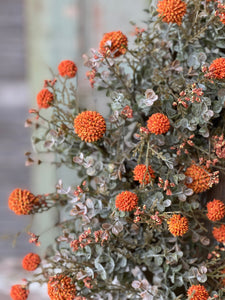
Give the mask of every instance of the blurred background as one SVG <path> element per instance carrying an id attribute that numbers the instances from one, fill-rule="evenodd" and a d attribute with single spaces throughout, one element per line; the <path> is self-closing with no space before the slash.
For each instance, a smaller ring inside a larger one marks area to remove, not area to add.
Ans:
<path id="1" fill-rule="evenodd" d="M 71 59 L 77 64 L 79 72 L 79 98 L 86 107 L 97 109 L 101 104 L 102 96 L 96 91 L 91 89 L 85 75 L 86 69 L 83 65 L 82 54 L 89 53 L 89 48 L 97 48 L 104 33 L 116 30 L 120 30 L 129 37 L 134 28 L 128 21 L 135 21 L 140 27 L 145 26 L 140 22 L 146 19 L 143 9 L 147 7 L 148 0 L 25 0 L 0 0 L 0 134 L 0 263 L 1 268 L 0 279 L 0 300 L 10 299 L 9 292 L 12 284 L 21 283 L 21 278 L 26 278 L 30 275 L 22 271 L 21 260 L 29 251 L 37 252 L 37 249 L 28 243 L 29 236 L 22 231 L 33 221 L 30 216 L 17 216 L 9 210 L 7 205 L 8 197 L 12 190 L 18 187 L 29 189 L 34 193 L 44 193 L 53 191 L 57 177 L 55 169 L 44 164 L 39 167 L 25 167 L 25 158 L 24 153 L 31 150 L 30 138 L 31 134 L 30 129 L 24 127 L 25 120 L 29 117 L 28 109 L 36 106 L 36 95 L 43 86 L 44 79 L 51 79 L 49 67 L 56 71 L 60 60 Z M 39 299 L 47 299 L 45 288 L 41 289 L 34 285 L 28 299 L 34 300 Z M 45 215 L 40 219 L 34 220 L 33 229 L 41 225 L 49 227 L 53 216 Z M 16 234 L 21 230 L 21 233 L 14 244 Z"/>

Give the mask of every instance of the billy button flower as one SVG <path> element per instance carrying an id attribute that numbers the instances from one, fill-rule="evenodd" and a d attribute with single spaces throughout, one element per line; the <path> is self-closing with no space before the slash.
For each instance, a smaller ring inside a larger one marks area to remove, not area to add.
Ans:
<path id="1" fill-rule="evenodd" d="M 15 214 L 20 215 L 27 215 L 31 214 L 35 205 L 38 204 L 39 200 L 38 198 L 29 191 L 25 189 L 25 190 L 19 189 L 21 188 L 15 188 L 17 189 L 13 190 L 11 194 L 9 195 L 8 202 L 9 209 L 11 209 Z"/>
<path id="2" fill-rule="evenodd" d="M 138 202 L 138 198 L 136 194 L 132 192 L 128 191 L 124 191 L 122 192 L 116 196 L 115 203 L 116 208 L 121 211 L 131 211 L 137 207 Z"/>
<path id="3" fill-rule="evenodd" d="M 163 0 L 158 2 L 158 7 L 157 12 L 159 12 L 159 17 L 162 17 L 164 22 L 171 23 L 175 23 L 179 25 L 180 27 L 182 20 L 183 17 L 186 13 L 186 3 L 180 0 Z"/>
<path id="4" fill-rule="evenodd" d="M 77 67 L 75 63 L 73 61 L 69 60 L 64 60 L 58 65 L 58 69 L 60 76 L 65 77 L 67 77 L 72 78 L 76 76 L 77 72 Z"/>
<path id="5" fill-rule="evenodd" d="M 225 244 L 225 225 L 223 224 L 219 227 L 214 227 L 212 233 L 214 238 L 219 242 Z"/>
<path id="6" fill-rule="evenodd" d="M 168 230 L 175 236 L 182 236 L 187 232 L 189 227 L 188 223 L 188 219 L 185 217 L 183 217 L 179 214 L 174 214 L 167 222 L 168 226 Z"/>
<path id="7" fill-rule="evenodd" d="M 81 113 L 74 119 L 74 126 L 75 132 L 81 139 L 82 140 L 86 142 L 93 142 L 97 141 L 102 138 L 106 130 L 106 124 L 104 119 L 101 114 L 95 111 L 85 111 Z"/>
<path id="8" fill-rule="evenodd" d="M 211 179 L 209 171 L 203 166 L 199 166 L 194 164 L 187 168 L 187 169 L 185 173 L 186 177 L 190 177 L 192 180 L 192 182 L 190 183 L 185 183 L 187 187 L 192 189 L 195 193 L 199 193 L 203 192 L 207 190 L 211 187 Z"/>
<path id="9" fill-rule="evenodd" d="M 41 260 L 38 254 L 33 253 L 29 253 L 23 258 L 22 262 L 22 266 L 25 270 L 29 271 L 33 271 L 38 268 L 39 264 L 40 264 Z"/>
<path id="10" fill-rule="evenodd" d="M 188 289 L 187 294 L 189 300 L 207 300 L 209 297 L 209 295 L 207 291 L 204 286 L 200 285 L 193 285 Z"/>
<path id="11" fill-rule="evenodd" d="M 167 116 L 161 113 L 156 113 L 152 115 L 151 115 L 148 120 L 147 123 L 147 127 L 150 132 L 155 134 L 157 135 L 167 133 L 170 128 L 170 124 L 169 120 Z"/>
<path id="12" fill-rule="evenodd" d="M 220 80 L 225 79 L 225 58 L 221 57 L 214 60 L 213 61 L 209 67 L 209 72 L 204 76 L 212 79 L 218 79 Z"/>
<path id="13" fill-rule="evenodd" d="M 36 97 L 37 103 L 40 109 L 43 108 L 45 109 L 51 106 L 52 101 L 53 103 L 54 98 L 53 94 L 47 89 L 42 89 L 37 95 L 37 99 Z"/>
<path id="14" fill-rule="evenodd" d="M 75 298 L 76 294 L 76 288 L 74 284 L 72 283 L 72 279 L 69 277 L 62 274 L 58 274 L 49 278 L 48 285 L 48 294 L 51 300 L 72 300 Z"/>
<path id="15" fill-rule="evenodd" d="M 13 285 L 11 288 L 10 295 L 13 300 L 25 300 L 27 299 L 29 294 L 29 290 L 27 289 L 25 285 L 24 285 L 16 284 L 18 285 Z"/>
<path id="16" fill-rule="evenodd" d="M 102 55 L 107 56 L 109 55 L 107 54 L 113 53 L 114 57 L 117 57 L 126 53 L 128 44 L 128 41 L 126 35 L 125 35 L 120 31 L 111 31 L 113 32 L 105 33 L 100 43 L 99 47 L 99 51 Z"/>
<path id="17" fill-rule="evenodd" d="M 207 203 L 207 209 L 208 211 L 207 216 L 209 220 L 214 221 L 218 221 L 222 219 L 225 215 L 225 204 L 220 200 L 218 200 L 214 199 L 214 200 Z"/>
<path id="18" fill-rule="evenodd" d="M 139 181 L 139 183 L 144 184 L 148 184 L 152 181 L 151 180 L 155 178 L 154 172 L 151 167 L 152 166 L 148 166 L 148 170 L 145 164 L 140 164 L 136 166 L 133 171 L 134 175 L 133 179 Z"/>

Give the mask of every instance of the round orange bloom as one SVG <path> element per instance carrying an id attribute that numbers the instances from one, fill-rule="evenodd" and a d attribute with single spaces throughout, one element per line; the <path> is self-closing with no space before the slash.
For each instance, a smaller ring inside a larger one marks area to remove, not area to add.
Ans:
<path id="1" fill-rule="evenodd" d="M 152 166 L 148 166 L 148 172 L 146 165 L 142 164 L 140 164 L 136 166 L 133 171 L 134 175 L 134 180 L 140 181 L 138 182 L 142 184 L 147 184 L 151 182 L 151 180 L 155 178 L 154 172 L 151 167 Z"/>
<path id="2" fill-rule="evenodd" d="M 101 114 L 95 111 L 85 111 L 81 113 L 74 119 L 74 126 L 75 132 L 80 138 L 86 142 L 94 142 L 100 139 L 104 134 L 106 130 L 106 124 L 104 119 Z"/>
<path id="3" fill-rule="evenodd" d="M 193 296 L 189 299 L 192 300 L 207 300 L 209 297 L 209 295 L 207 291 L 204 286 L 200 285 L 192 285 L 188 290 L 187 295 L 188 297 Z"/>
<path id="4" fill-rule="evenodd" d="M 190 183 L 186 183 L 186 185 L 187 187 L 192 189 L 195 193 L 199 193 L 203 192 L 207 190 L 211 187 L 211 178 L 208 170 L 204 167 L 193 164 L 189 167 L 187 169 L 185 173 L 186 176 L 192 178 L 192 182 Z"/>
<path id="5" fill-rule="evenodd" d="M 16 188 L 10 195 L 8 199 L 8 205 L 11 210 L 14 211 L 15 214 L 20 215 L 26 215 L 31 214 L 35 204 L 37 204 L 38 200 L 38 198 L 31 193 L 31 192 L 27 190 L 23 190 L 19 188 Z"/>
<path id="6" fill-rule="evenodd" d="M 23 258 L 22 262 L 22 266 L 25 270 L 30 271 L 34 271 L 39 265 L 41 261 L 41 260 L 38 254 L 33 253 L 29 253 Z"/>
<path id="7" fill-rule="evenodd" d="M 208 77 L 212 79 L 225 79 L 225 58 L 218 58 L 214 60 L 213 61 L 209 67 L 209 73 L 206 74 L 206 77 Z"/>
<path id="8" fill-rule="evenodd" d="M 137 206 L 138 202 L 138 198 L 136 194 L 129 191 L 124 191 L 122 192 L 116 196 L 115 203 L 116 208 L 121 211 L 131 211 Z"/>
<path id="9" fill-rule="evenodd" d="M 13 285 L 11 288 L 10 295 L 13 300 L 25 300 L 27 299 L 29 294 L 29 290 L 24 285 L 16 284 L 18 285 Z"/>
<path id="10" fill-rule="evenodd" d="M 218 200 L 214 199 L 214 200 L 207 203 L 207 211 L 208 209 L 207 217 L 212 221 L 218 221 L 222 219 L 225 215 L 225 204 L 220 200 Z"/>
<path id="11" fill-rule="evenodd" d="M 181 236 L 185 234 L 188 230 L 188 219 L 185 217 L 181 217 L 181 215 L 179 214 L 174 214 L 167 222 L 168 226 L 168 230 L 175 236 Z"/>
<path id="12" fill-rule="evenodd" d="M 182 19 L 186 12 L 186 3 L 180 0 L 163 0 L 158 2 L 158 7 L 157 11 L 159 12 L 159 16 L 163 18 L 163 21 L 169 23 L 175 23 L 179 25 L 180 27 Z"/>
<path id="13" fill-rule="evenodd" d="M 41 108 L 45 108 L 45 109 L 49 107 L 50 107 L 51 103 L 54 99 L 54 97 L 52 93 L 47 89 L 42 89 L 37 95 L 37 103 L 40 109 Z"/>
<path id="14" fill-rule="evenodd" d="M 76 294 L 76 288 L 74 284 L 72 283 L 72 279 L 69 277 L 62 274 L 58 274 L 49 278 L 48 285 L 48 294 L 51 300 L 72 300 L 75 298 Z"/>
<path id="15" fill-rule="evenodd" d="M 222 278 L 221 279 L 221 285 L 225 286 L 225 277 L 224 277 Z M 225 274 L 225 269 L 223 269 L 222 271 L 221 269 L 221 274 Z"/>
<path id="16" fill-rule="evenodd" d="M 167 116 L 161 113 L 156 113 L 152 115 L 151 115 L 148 120 L 147 123 L 147 127 L 150 132 L 155 134 L 157 135 L 167 133 L 170 128 L 170 124 L 169 120 Z"/>
<path id="17" fill-rule="evenodd" d="M 127 49 L 128 43 L 127 37 L 120 31 L 114 31 L 104 34 L 99 46 L 99 51 L 102 55 L 106 56 L 107 55 L 111 52 L 115 58 L 126 53 Z"/>
<path id="18" fill-rule="evenodd" d="M 63 61 L 58 65 L 58 69 L 59 73 L 62 77 L 67 77 L 65 76 L 72 78 L 76 76 L 77 71 L 77 67 L 75 63 L 73 61 L 69 60 L 65 60 Z"/>
<path id="19" fill-rule="evenodd" d="M 212 233 L 215 239 L 219 242 L 225 244 L 225 225 L 222 224 L 221 226 L 217 228 L 218 227 L 214 227 Z"/>

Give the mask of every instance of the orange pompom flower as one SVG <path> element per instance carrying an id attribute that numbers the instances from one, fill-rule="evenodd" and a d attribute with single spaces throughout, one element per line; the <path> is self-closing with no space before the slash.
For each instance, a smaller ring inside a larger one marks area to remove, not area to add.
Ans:
<path id="1" fill-rule="evenodd" d="M 138 182 L 142 184 L 147 184 L 151 182 L 151 180 L 155 178 L 154 172 L 151 167 L 152 166 L 148 166 L 148 171 L 146 165 L 142 164 L 140 164 L 136 166 L 133 171 L 134 175 L 134 180 L 140 181 Z"/>
<path id="2" fill-rule="evenodd" d="M 225 79 L 225 58 L 221 57 L 214 60 L 213 61 L 209 67 L 209 72 L 204 76 L 212 79 Z"/>
<path id="3" fill-rule="evenodd" d="M 188 289 L 187 296 L 192 298 L 188 298 L 188 299 L 193 300 L 207 300 L 209 297 L 209 295 L 207 291 L 204 286 L 200 285 L 193 285 Z"/>
<path id="4" fill-rule="evenodd" d="M 158 7 L 157 11 L 159 12 L 159 16 L 163 18 L 163 21 L 169 23 L 175 23 L 179 25 L 180 27 L 182 19 L 186 12 L 186 3 L 180 0 L 163 0 L 158 2 Z"/>
<path id="5" fill-rule="evenodd" d="M 25 285 L 24 285 L 16 284 L 18 285 L 13 285 L 11 288 L 10 295 L 13 300 L 25 300 L 27 299 L 29 294 L 29 290 L 27 289 Z"/>
<path id="6" fill-rule="evenodd" d="M 167 222 L 169 231 L 175 236 L 182 236 L 187 232 L 189 227 L 188 223 L 188 219 L 185 217 L 183 217 L 179 214 L 174 214 Z"/>
<path id="7" fill-rule="evenodd" d="M 27 190 L 23 190 L 19 188 L 16 188 L 10 195 L 8 199 L 8 205 L 11 210 L 14 211 L 15 214 L 20 215 L 27 215 L 31 213 L 34 207 L 34 205 L 38 203 L 39 199 L 35 196 L 29 191 Z"/>
<path id="8" fill-rule="evenodd" d="M 69 277 L 62 274 L 58 274 L 49 278 L 48 285 L 48 294 L 51 300 L 71 300 L 75 298 L 76 294 L 76 288 L 74 284 L 72 283 L 72 279 Z"/>
<path id="9" fill-rule="evenodd" d="M 73 61 L 69 60 L 65 60 L 63 61 L 58 65 L 58 69 L 59 73 L 62 77 L 67 77 L 65 76 L 72 78 L 76 76 L 77 71 L 77 67 L 75 63 Z"/>
<path id="10" fill-rule="evenodd" d="M 100 139 L 104 134 L 106 130 L 106 124 L 104 119 L 101 114 L 95 111 L 85 111 L 81 113 L 74 119 L 74 126 L 75 132 L 80 138 L 86 142 L 94 142 Z"/>
<path id="11" fill-rule="evenodd" d="M 167 116 L 161 113 L 156 113 L 152 115 L 151 115 L 148 120 L 147 123 L 147 127 L 150 132 L 155 134 L 157 135 L 167 133 L 170 128 L 170 124 L 169 120 Z"/>
<path id="12" fill-rule="evenodd" d="M 186 185 L 187 187 L 192 189 L 195 193 L 199 193 L 203 192 L 207 190 L 211 187 L 211 179 L 209 171 L 204 167 L 193 164 L 189 167 L 187 169 L 185 173 L 186 177 L 190 177 L 192 180 L 191 184 L 186 182 Z"/>
<path id="13" fill-rule="evenodd" d="M 29 253 L 23 258 L 22 262 L 22 266 L 25 270 L 30 271 L 34 271 L 39 265 L 41 261 L 41 260 L 38 254 L 33 253 Z"/>
<path id="14" fill-rule="evenodd" d="M 127 37 L 120 31 L 112 31 L 114 32 L 105 33 L 100 43 L 99 47 L 99 51 L 102 55 L 107 56 L 111 53 L 110 52 L 112 53 L 114 57 L 117 57 L 126 53 L 127 49 L 128 43 Z"/>
<path id="15" fill-rule="evenodd" d="M 225 276 L 221 278 L 221 285 L 225 286 Z M 221 274 L 225 274 L 225 269 L 223 269 L 222 271 L 221 269 Z"/>
<path id="16" fill-rule="evenodd" d="M 225 204 L 220 200 L 218 200 L 214 199 L 214 200 L 207 203 L 207 209 L 208 211 L 207 216 L 209 220 L 214 221 L 218 221 L 222 219 L 225 215 Z"/>
<path id="17" fill-rule="evenodd" d="M 138 198 L 136 194 L 132 192 L 128 191 L 124 191 L 122 192 L 116 196 L 115 203 L 116 208 L 121 211 L 131 211 L 137 206 L 138 202 Z"/>
<path id="18" fill-rule="evenodd" d="M 214 227 L 212 233 L 215 239 L 219 242 L 225 244 L 225 225 L 223 224 L 219 227 Z"/>
<path id="19" fill-rule="evenodd" d="M 43 108 L 45 109 L 49 107 L 50 107 L 51 104 L 54 99 L 54 97 L 52 93 L 47 89 L 42 89 L 37 95 L 37 103 L 39 107 L 39 108 Z"/>

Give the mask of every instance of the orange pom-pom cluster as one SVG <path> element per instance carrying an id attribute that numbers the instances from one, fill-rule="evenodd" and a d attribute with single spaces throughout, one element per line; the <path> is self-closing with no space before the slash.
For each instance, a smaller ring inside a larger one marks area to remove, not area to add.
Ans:
<path id="1" fill-rule="evenodd" d="M 218 221 L 222 219 L 225 215 L 225 204 L 220 200 L 218 200 L 214 199 L 214 200 L 207 203 L 207 209 L 208 211 L 207 216 L 209 220 L 214 221 Z"/>
<path id="2" fill-rule="evenodd" d="M 23 190 L 19 188 L 18 188 L 14 190 L 13 190 L 8 199 L 8 205 L 11 210 L 14 211 L 15 214 L 20 215 L 26 215 L 31 214 L 35 204 L 38 202 L 38 198 L 31 193 L 31 192 L 27 190 Z"/>
<path id="3" fill-rule="evenodd" d="M 169 231 L 175 236 L 182 236 L 187 232 L 189 227 L 188 224 L 188 219 L 185 217 L 183 217 L 179 214 L 174 214 L 167 222 Z"/>
<path id="4" fill-rule="evenodd" d="M 163 0 L 158 2 L 158 7 L 157 11 L 159 12 L 159 16 L 162 17 L 164 22 L 171 23 L 175 23 L 179 25 L 180 27 L 182 20 L 182 19 L 186 12 L 186 3 L 180 0 Z"/>
<path id="5" fill-rule="evenodd" d="M 48 284 L 48 294 L 51 300 L 71 300 L 75 298 L 76 294 L 76 288 L 74 284 L 72 283 L 72 279 L 69 277 L 62 274 L 57 274 L 49 279 Z"/>
<path id="6" fill-rule="evenodd" d="M 121 211 L 131 211 L 137 207 L 138 202 L 138 198 L 136 194 L 132 192 L 128 191 L 124 191 L 122 192 L 116 196 L 115 203 L 116 208 Z"/>
<path id="7" fill-rule="evenodd" d="M 188 289 L 187 296 L 190 297 L 190 296 L 192 297 L 187 299 L 194 300 L 207 300 L 209 297 L 209 295 L 207 291 L 204 286 L 200 285 L 193 285 Z"/>
<path id="8" fill-rule="evenodd" d="M 225 225 L 222 224 L 220 227 L 214 227 L 212 233 L 215 239 L 219 242 L 225 244 Z"/>
<path id="9" fill-rule="evenodd" d="M 22 262 L 22 266 L 25 270 L 30 271 L 34 271 L 39 265 L 41 261 L 41 260 L 38 254 L 33 253 L 29 253 L 23 258 Z"/>
<path id="10" fill-rule="evenodd" d="M 100 139 L 104 134 L 106 130 L 106 124 L 104 119 L 101 114 L 95 111 L 85 111 L 81 113 L 74 119 L 74 126 L 75 132 L 80 138 L 86 142 L 94 142 Z"/>
<path id="11" fill-rule="evenodd" d="M 140 164 L 136 166 L 133 171 L 134 175 L 133 179 L 139 181 L 139 183 L 143 184 L 147 184 L 151 182 L 151 180 L 155 178 L 154 172 L 151 167 L 152 166 L 148 166 L 148 170 L 145 164 Z"/>
<path id="12" fill-rule="evenodd" d="M 99 51 L 102 55 L 106 56 L 111 53 L 113 53 L 113 57 L 117 57 L 126 53 L 127 49 L 128 41 L 126 36 L 120 31 L 114 31 L 112 32 L 111 32 L 104 34 L 103 38 L 100 43 L 99 47 Z"/>
<path id="13" fill-rule="evenodd" d="M 222 278 L 221 279 L 221 285 L 225 286 L 225 277 L 224 277 Z M 225 274 L 225 269 L 223 269 L 222 271 L 221 269 L 221 274 Z"/>
<path id="14" fill-rule="evenodd" d="M 39 108 L 43 108 L 45 109 L 49 107 L 50 107 L 51 103 L 53 102 L 54 98 L 53 94 L 47 89 L 42 89 L 37 95 L 37 103 L 39 107 Z"/>
<path id="15" fill-rule="evenodd" d="M 147 123 L 147 127 L 150 132 L 155 134 L 157 135 L 167 133 L 170 128 L 170 124 L 169 120 L 167 116 L 161 113 L 156 113 L 152 115 L 151 115 L 148 120 Z"/>
<path id="16" fill-rule="evenodd" d="M 225 58 L 218 58 L 214 60 L 209 67 L 209 71 L 206 75 L 206 77 L 213 79 L 225 79 Z"/>
<path id="17" fill-rule="evenodd" d="M 209 173 L 205 167 L 193 164 L 188 168 L 187 169 L 185 173 L 186 176 L 191 178 L 193 182 L 189 183 L 185 183 L 187 187 L 192 189 L 195 193 L 199 193 L 203 192 L 207 190 L 211 187 L 211 178 Z"/>
<path id="18" fill-rule="evenodd" d="M 13 300 L 26 300 L 28 298 L 29 292 L 29 291 L 25 286 L 17 284 L 18 285 L 13 285 L 11 288 L 10 295 Z"/>
<path id="19" fill-rule="evenodd" d="M 75 63 L 73 61 L 69 60 L 65 60 L 63 61 L 58 65 L 58 69 L 59 73 L 62 77 L 67 77 L 72 78 L 76 76 L 77 71 L 77 67 Z"/>

